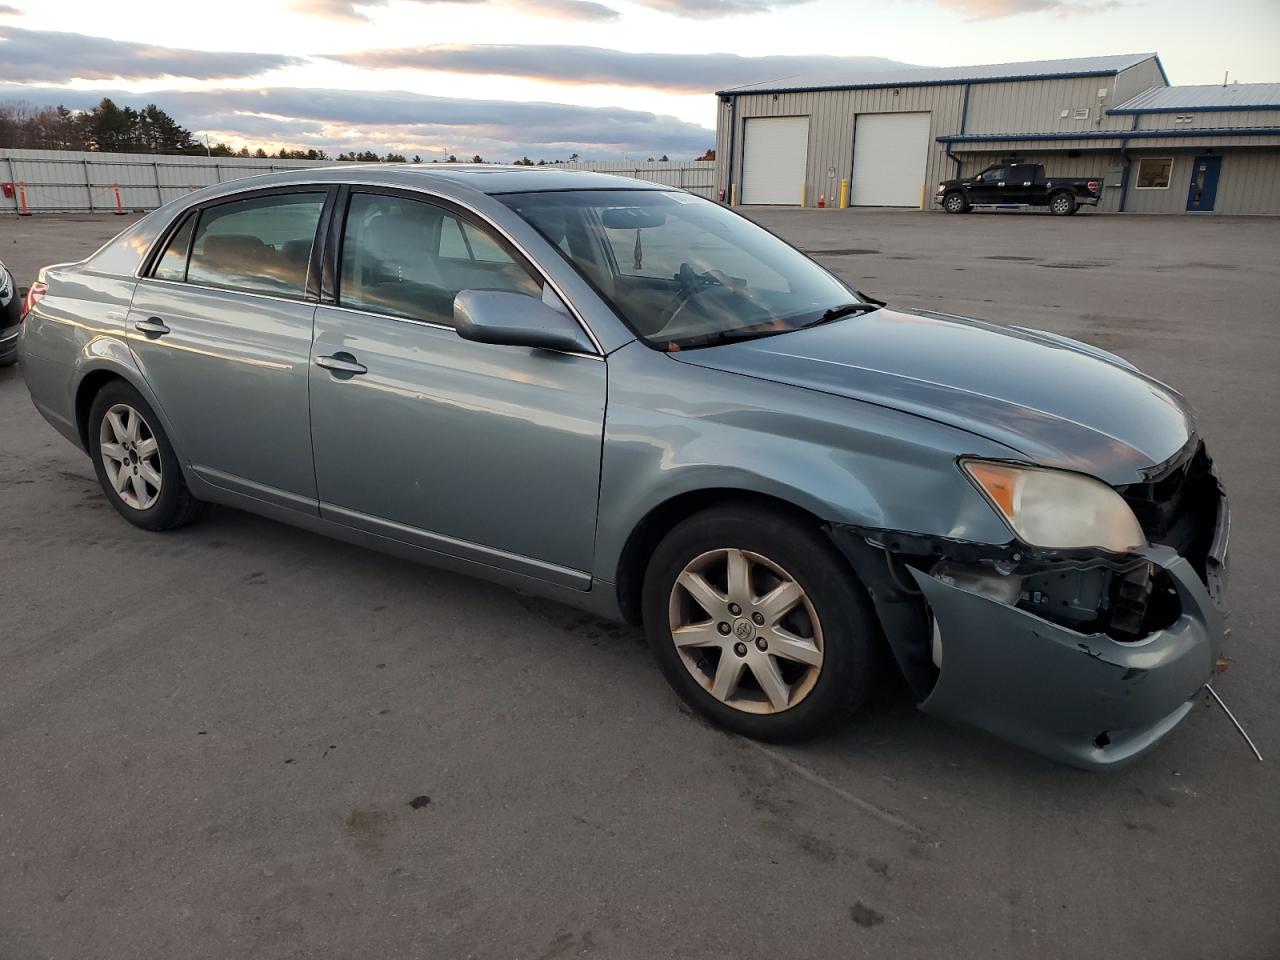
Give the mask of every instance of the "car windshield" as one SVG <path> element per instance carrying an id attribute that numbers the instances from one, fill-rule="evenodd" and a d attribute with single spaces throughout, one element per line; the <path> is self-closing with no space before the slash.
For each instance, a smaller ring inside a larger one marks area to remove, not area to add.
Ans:
<path id="1" fill-rule="evenodd" d="M 859 299 L 851 288 L 798 251 L 755 224 L 719 205 L 686 193 L 649 190 L 591 190 L 509 194 L 498 197 L 535 228 L 593 285 L 637 335 L 656 349 L 679 350 L 786 332 L 832 318 L 828 311 Z"/>

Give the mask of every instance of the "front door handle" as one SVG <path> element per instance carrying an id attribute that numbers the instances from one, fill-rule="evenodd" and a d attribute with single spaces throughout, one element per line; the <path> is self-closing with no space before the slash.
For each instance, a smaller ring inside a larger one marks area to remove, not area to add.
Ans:
<path id="1" fill-rule="evenodd" d="M 170 333 L 170 328 L 158 317 L 150 317 L 143 320 L 138 320 L 134 322 L 134 329 L 145 334 L 152 339 Z"/>
<path id="2" fill-rule="evenodd" d="M 314 362 L 318 366 L 332 371 L 337 377 L 344 374 L 348 377 L 367 373 L 367 367 L 357 362 L 351 354 L 344 352 L 340 352 L 333 355 L 316 357 Z"/>

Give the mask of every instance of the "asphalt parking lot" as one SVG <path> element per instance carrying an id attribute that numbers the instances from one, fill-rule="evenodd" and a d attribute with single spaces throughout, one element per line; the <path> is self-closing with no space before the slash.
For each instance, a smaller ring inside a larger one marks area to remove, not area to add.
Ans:
<path id="1" fill-rule="evenodd" d="M 1280 955 L 1280 665 L 1276 485 L 1279 474 L 1280 219 L 979 214 L 960 217 L 884 211 L 769 211 L 758 218 L 869 292 L 892 301 L 1049 329 L 1117 351 L 1183 391 L 1194 404 L 1233 501 L 1231 668 L 1216 685 L 1268 758 L 1258 765 L 1221 713 L 1204 704 L 1157 752 L 1118 772 L 1082 774 L 920 715 L 893 682 L 844 730 L 816 744 L 774 749 L 722 734 L 683 710 L 652 664 L 639 632 L 478 582 L 397 561 L 227 509 L 185 531 L 155 536 L 127 526 L 101 497 L 90 464 L 35 413 L 17 369 L 0 373 L 0 958 L 429 957 L 433 958 L 672 957 L 1132 958 L 1266 960 Z M 0 218 L 0 255 L 25 287 L 41 262 L 79 258 L 121 227 L 121 217 Z"/>

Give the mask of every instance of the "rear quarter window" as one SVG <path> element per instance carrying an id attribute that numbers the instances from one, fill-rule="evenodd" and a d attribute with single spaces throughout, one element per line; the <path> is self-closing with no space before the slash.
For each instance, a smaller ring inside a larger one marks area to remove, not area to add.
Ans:
<path id="1" fill-rule="evenodd" d="M 150 247 L 169 222 L 168 218 L 153 212 L 128 227 L 89 257 L 85 266 L 97 273 L 125 277 L 134 275 L 139 269 Z"/>
<path id="2" fill-rule="evenodd" d="M 188 254 L 190 248 L 192 235 L 197 217 L 197 213 L 193 212 L 188 214 L 182 224 L 169 240 L 163 252 L 155 263 L 151 276 L 161 280 L 180 281 L 185 280 Z"/>

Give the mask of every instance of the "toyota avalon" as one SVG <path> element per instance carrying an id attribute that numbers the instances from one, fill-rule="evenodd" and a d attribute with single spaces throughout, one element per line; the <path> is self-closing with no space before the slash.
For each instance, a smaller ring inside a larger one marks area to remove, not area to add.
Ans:
<path id="1" fill-rule="evenodd" d="M 973 725 L 1065 763 L 1103 768 L 1143 754 L 1185 718 L 1213 670 L 1222 636 L 1228 510 L 1222 488 L 1186 401 L 1118 356 L 1058 336 L 930 311 L 896 309 L 863 294 L 760 226 L 707 199 L 634 180 L 556 169 L 347 167 L 265 175 L 196 191 L 148 215 L 83 262 L 44 268 L 30 290 L 18 345 L 22 371 L 38 411 L 90 457 L 106 497 L 126 520 L 149 531 L 170 530 L 196 519 L 205 503 L 225 504 L 408 558 L 457 569 L 644 626 L 658 665 L 679 696 L 715 723 L 750 737 L 781 740 L 813 735 L 847 721 L 877 681 L 876 663 L 899 670 L 922 711 Z"/>

